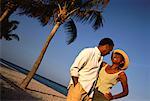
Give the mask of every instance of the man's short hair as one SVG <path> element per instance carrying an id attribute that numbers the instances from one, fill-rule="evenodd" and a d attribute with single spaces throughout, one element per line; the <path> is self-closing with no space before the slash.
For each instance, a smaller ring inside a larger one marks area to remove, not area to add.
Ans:
<path id="1" fill-rule="evenodd" d="M 111 46 L 114 46 L 114 44 L 112 40 L 113 39 L 108 38 L 104 38 L 100 41 L 99 46 L 102 45 L 106 45 L 107 44 Z"/>

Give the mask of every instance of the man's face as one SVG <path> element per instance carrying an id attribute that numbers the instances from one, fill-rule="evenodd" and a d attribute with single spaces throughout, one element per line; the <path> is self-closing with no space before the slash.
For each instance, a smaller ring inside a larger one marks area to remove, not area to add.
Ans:
<path id="1" fill-rule="evenodd" d="M 113 46 L 111 46 L 107 44 L 103 46 L 102 56 L 104 56 L 108 54 L 113 50 Z"/>

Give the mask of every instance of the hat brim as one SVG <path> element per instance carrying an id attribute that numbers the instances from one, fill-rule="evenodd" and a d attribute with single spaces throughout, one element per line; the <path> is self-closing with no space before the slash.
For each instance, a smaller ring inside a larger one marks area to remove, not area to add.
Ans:
<path id="1" fill-rule="evenodd" d="M 114 53 L 120 53 L 124 58 L 124 62 L 125 60 L 124 66 L 120 69 L 125 70 L 128 68 L 129 62 L 129 58 L 127 54 L 122 50 L 118 49 L 117 49 L 112 52 Z"/>

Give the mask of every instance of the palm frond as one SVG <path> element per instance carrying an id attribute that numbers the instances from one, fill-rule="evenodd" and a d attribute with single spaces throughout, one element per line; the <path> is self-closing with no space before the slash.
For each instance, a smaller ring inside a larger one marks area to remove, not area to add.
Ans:
<path id="1" fill-rule="evenodd" d="M 103 0 L 102 4 L 102 6 L 103 4 L 102 9 L 106 8 L 106 7 L 108 4 L 110 0 Z"/>
<path id="2" fill-rule="evenodd" d="M 92 28 L 95 30 L 96 30 L 101 27 L 103 26 L 103 18 L 100 11 L 94 10 L 80 10 L 75 14 L 74 18 L 78 21 L 82 22 L 83 23 L 87 23 L 87 22 L 91 24 L 92 24 Z"/>
<path id="3" fill-rule="evenodd" d="M 12 34 L 12 31 L 16 29 L 18 26 L 19 22 L 15 20 L 8 21 L 10 20 L 8 18 L 4 20 L 1 24 L 1 30 L 0 35 L 0 39 L 4 38 L 4 39 L 8 40 L 8 41 L 13 39 L 13 38 L 19 41 L 19 36 L 16 34 Z"/>
<path id="4" fill-rule="evenodd" d="M 13 20 L 9 22 L 9 24 L 11 28 L 10 29 L 11 31 L 15 30 L 18 26 L 16 26 L 20 23 L 18 21 L 14 20 Z"/>
<path id="5" fill-rule="evenodd" d="M 66 31 L 68 34 L 67 40 L 67 44 L 70 44 L 76 39 L 77 35 L 77 29 L 75 24 L 73 20 L 72 19 L 68 19 L 70 20 L 66 22 L 64 26 Z"/>
<path id="6" fill-rule="evenodd" d="M 98 11 L 93 11 L 91 16 L 89 20 L 90 23 L 92 23 L 92 26 L 94 30 L 96 30 L 102 26 L 103 26 L 102 17 L 101 13 Z"/>
<path id="7" fill-rule="evenodd" d="M 8 34 L 9 38 L 13 38 L 17 40 L 18 42 L 20 40 L 19 36 L 16 34 Z"/>
<path id="8" fill-rule="evenodd" d="M 89 9 L 94 8 L 101 4 L 102 4 L 103 0 L 86 0 L 81 4 L 81 8 L 86 9 L 84 8 L 88 9 L 87 8 Z"/>
<path id="9" fill-rule="evenodd" d="M 4 38 L 4 39 L 9 41 L 13 39 L 16 39 L 18 42 L 20 40 L 19 36 L 16 34 L 1 34 L 0 37 L 0 39 Z"/>
<path id="10" fill-rule="evenodd" d="M 53 17 L 53 13 L 56 8 L 57 5 L 56 5 L 54 0 L 49 1 L 49 3 L 45 3 L 45 4 L 41 1 L 35 2 L 37 1 L 33 0 L 30 4 L 23 3 L 20 7 L 19 15 L 27 15 L 27 16 L 35 18 L 39 20 L 44 27 L 50 20 L 51 22 L 50 18 Z"/>

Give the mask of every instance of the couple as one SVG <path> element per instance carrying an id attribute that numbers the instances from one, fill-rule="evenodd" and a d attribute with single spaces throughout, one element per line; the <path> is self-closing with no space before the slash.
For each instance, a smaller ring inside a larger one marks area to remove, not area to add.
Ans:
<path id="1" fill-rule="evenodd" d="M 127 77 L 124 71 L 125 70 L 127 69 L 129 61 L 127 54 L 122 50 L 118 49 L 113 51 L 112 55 L 111 56 L 112 65 L 110 65 L 104 62 L 102 57 L 108 54 L 113 50 L 114 44 L 111 38 L 105 38 L 103 39 L 102 39 L 97 47 L 93 48 L 86 48 L 82 50 L 76 58 L 70 69 L 71 79 L 69 84 L 69 88 L 67 97 L 67 101 L 111 101 L 109 100 L 120 98 L 125 96 L 128 95 L 128 88 Z M 110 91 L 113 86 L 119 82 L 121 82 L 122 87 L 123 91 L 121 93 L 114 95 L 112 95 Z"/>

